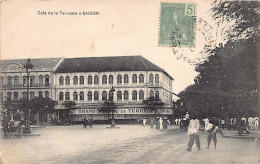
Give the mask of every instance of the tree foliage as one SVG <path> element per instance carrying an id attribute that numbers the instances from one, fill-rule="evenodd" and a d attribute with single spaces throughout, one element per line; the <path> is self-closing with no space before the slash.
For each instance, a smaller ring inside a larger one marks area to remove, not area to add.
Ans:
<path id="1" fill-rule="evenodd" d="M 103 113 L 107 113 L 108 115 L 108 121 L 109 119 L 109 114 L 112 113 L 112 118 L 114 118 L 114 113 L 117 108 L 117 107 L 113 101 L 107 100 L 105 101 L 104 102 L 101 107 L 100 109 L 99 107 L 99 112 Z"/>
<path id="2" fill-rule="evenodd" d="M 165 105 L 165 103 L 158 97 L 150 97 L 145 100 L 143 100 L 143 106 L 145 110 L 150 110 L 150 111 L 155 113 L 155 119 L 156 117 L 156 116 L 159 111 L 159 109 L 163 108 Z"/>
<path id="3" fill-rule="evenodd" d="M 215 54 L 209 57 L 207 61 L 197 66 L 196 71 L 200 73 L 195 79 L 195 84 L 189 87 L 178 95 L 184 99 L 186 108 L 191 111 L 195 110 L 198 111 L 203 115 L 210 115 L 222 117 L 230 115 L 231 116 L 246 114 L 252 115 L 257 113 L 257 89 L 258 87 L 257 78 L 258 62 L 257 64 L 259 41 L 259 2 L 249 1 L 215 1 L 212 8 L 214 19 L 224 21 L 227 23 L 234 21 L 236 22 L 232 28 L 226 31 L 229 41 L 223 46 L 217 47 L 210 53 Z"/>

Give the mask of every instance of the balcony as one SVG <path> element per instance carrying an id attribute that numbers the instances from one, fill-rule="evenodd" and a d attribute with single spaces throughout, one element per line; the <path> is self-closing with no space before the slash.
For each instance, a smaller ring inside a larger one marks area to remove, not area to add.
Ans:
<path id="1" fill-rule="evenodd" d="M 27 88 L 27 84 L 26 83 L 24 84 L 8 84 L 10 85 L 6 84 L 8 85 L 4 84 L 6 85 L 1 85 L 0 87 L 4 89 L 20 88 Z M 37 83 L 33 83 L 35 84 L 30 84 L 30 88 L 48 88 L 50 87 L 50 83 L 41 84 Z"/>
<path id="2" fill-rule="evenodd" d="M 163 86 L 162 83 L 158 83 L 148 82 L 147 85 L 148 87 L 155 88 L 162 87 Z"/>

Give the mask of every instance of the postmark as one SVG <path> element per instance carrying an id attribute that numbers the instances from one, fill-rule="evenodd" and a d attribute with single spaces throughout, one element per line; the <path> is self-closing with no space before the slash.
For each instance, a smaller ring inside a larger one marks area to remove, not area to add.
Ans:
<path id="1" fill-rule="evenodd" d="M 194 47 L 195 45 L 195 39 L 196 17 L 196 4 L 192 3 L 161 3 L 160 21 L 159 42 L 159 46 L 167 46 L 172 47 L 176 46 L 187 47 Z"/>
<path id="2" fill-rule="evenodd" d="M 177 60 L 182 60 L 187 62 L 192 65 L 196 65 L 201 63 L 205 61 L 211 54 L 211 50 L 212 50 L 217 46 L 216 39 L 216 35 L 215 37 L 213 28 L 208 22 L 201 18 L 198 18 L 197 21 L 197 27 L 196 38 L 201 42 L 196 44 L 196 47 L 193 47 L 183 48 L 180 46 L 172 46 L 172 51 L 174 56 L 175 55 Z"/>

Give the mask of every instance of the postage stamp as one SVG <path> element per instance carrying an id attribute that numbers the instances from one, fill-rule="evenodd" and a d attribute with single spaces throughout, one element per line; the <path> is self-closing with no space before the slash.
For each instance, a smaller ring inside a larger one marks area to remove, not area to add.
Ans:
<path id="1" fill-rule="evenodd" d="M 176 47 L 176 46 L 183 47 L 194 47 L 195 45 L 195 38 L 196 16 L 196 4 L 192 3 L 161 3 L 160 21 L 159 42 L 159 46 L 163 46 Z"/>

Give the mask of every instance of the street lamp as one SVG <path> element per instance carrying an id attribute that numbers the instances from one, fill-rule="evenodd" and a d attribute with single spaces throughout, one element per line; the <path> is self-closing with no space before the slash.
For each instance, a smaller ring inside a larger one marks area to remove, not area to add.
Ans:
<path id="1" fill-rule="evenodd" d="M 29 81 L 30 73 L 30 69 L 34 68 L 32 67 L 34 66 L 30 63 L 30 59 L 27 59 L 27 61 L 25 65 L 24 66 L 25 70 L 26 68 L 27 78 L 27 101 L 29 101 L 29 87 L 30 79 Z M 23 133 L 26 134 L 31 134 L 30 125 L 28 118 L 29 117 L 26 117 L 25 120 L 25 127 Z M 28 115 L 27 116 L 30 114 L 28 112 Z"/>
<path id="2" fill-rule="evenodd" d="M 112 114 L 111 127 L 115 127 L 114 115 L 114 111 L 113 107 L 114 109 L 113 102 L 113 95 L 115 90 L 113 86 L 112 87 L 109 92 L 109 96 L 110 106 L 112 110 Z"/>

